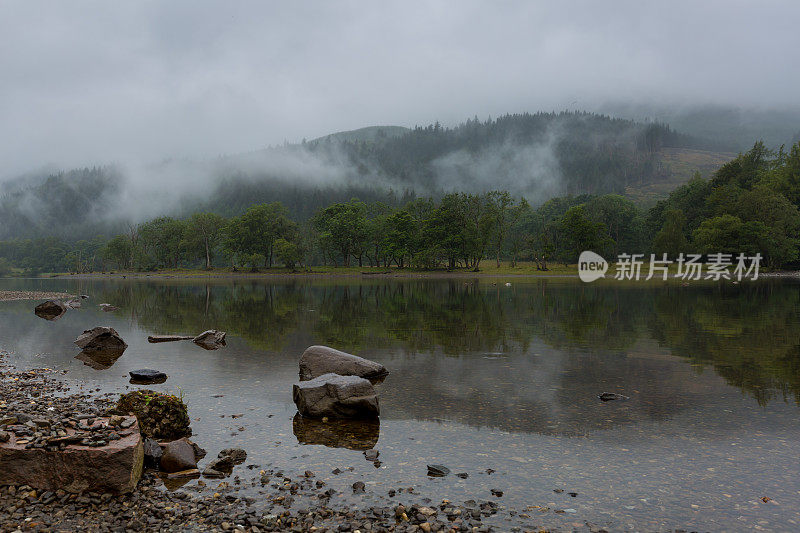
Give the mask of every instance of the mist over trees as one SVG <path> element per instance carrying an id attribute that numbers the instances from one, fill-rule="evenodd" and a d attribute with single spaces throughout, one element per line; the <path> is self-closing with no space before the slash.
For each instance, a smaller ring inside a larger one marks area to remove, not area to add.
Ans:
<path id="1" fill-rule="evenodd" d="M 372 135 L 338 134 L 299 144 L 271 148 L 253 153 L 228 156 L 202 164 L 172 162 L 139 169 L 131 177 L 115 166 L 85 168 L 4 184 L 0 193 L 0 239 L 54 237 L 70 240 L 120 233 L 130 224 L 155 216 L 187 216 L 195 212 L 211 212 L 228 217 L 239 215 L 255 204 L 281 202 L 298 222 L 311 219 L 320 208 L 355 197 L 399 207 L 419 195 L 439 198 L 451 191 L 478 193 L 500 188 L 537 206 L 553 196 L 586 194 L 623 193 L 628 186 L 658 182 L 667 176 L 657 153 L 664 147 L 701 147 L 703 142 L 675 132 L 668 125 L 639 123 L 588 113 L 566 112 L 507 115 L 493 120 L 470 119 L 455 128 L 445 128 L 437 123 L 408 130 L 400 128 L 377 128 Z"/>
<path id="2" fill-rule="evenodd" d="M 554 263 L 573 264 L 582 250 L 590 249 L 612 259 L 619 253 L 729 253 L 762 254 L 766 265 L 777 268 L 796 264 L 800 259 L 800 143 L 772 152 L 760 142 L 730 161 L 707 180 L 697 176 L 646 211 L 619 194 L 557 196 L 534 208 L 525 198 L 500 189 L 483 193 L 451 192 L 438 197 L 415 197 L 391 204 L 354 198 L 320 207 L 311 218 L 303 220 L 280 202 L 252 205 L 239 216 L 225 217 L 209 212 L 197 212 L 183 218 L 159 217 L 137 224 L 108 240 L 101 238 L 70 243 L 52 237 L 32 240 L 18 239 L 0 242 L 4 270 L 89 272 L 113 269 L 146 271 L 159 269 L 227 267 L 254 271 L 278 266 L 293 269 L 322 265 L 394 268 L 479 270 L 483 260 L 508 261 L 513 267 L 520 261 L 530 261 L 540 270 Z"/>

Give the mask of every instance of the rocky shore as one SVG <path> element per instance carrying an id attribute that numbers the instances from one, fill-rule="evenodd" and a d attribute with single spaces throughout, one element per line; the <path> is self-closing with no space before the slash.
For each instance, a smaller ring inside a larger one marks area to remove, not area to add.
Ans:
<path id="1" fill-rule="evenodd" d="M 391 490 L 379 499 L 387 505 L 360 506 L 345 498 L 323 480 L 330 472 L 307 472 L 293 478 L 278 469 L 261 470 L 257 465 L 245 465 L 224 479 L 171 479 L 165 474 L 146 469 L 134 491 L 124 494 L 36 489 L 18 484 L 0 487 L 0 532 L 31 531 L 290 531 L 382 532 L 531 531 L 539 528 L 519 526 L 520 519 L 535 518 L 536 509 L 518 512 L 507 509 L 497 501 L 434 502 L 421 496 L 411 487 Z M 72 393 L 60 372 L 47 369 L 18 370 L 8 366 L 5 355 L 0 352 L 0 432 L 23 420 L 51 419 L 53 429 L 104 415 L 115 406 L 116 394 L 97 396 L 90 393 Z M 362 494 L 369 489 L 360 481 L 352 486 L 352 494 Z M 586 525 L 585 530 L 601 531 Z"/>
<path id="2" fill-rule="evenodd" d="M 0 301 L 29 300 L 50 300 L 57 299 L 68 298 L 71 296 L 67 293 L 53 292 L 29 291 L 12 291 L 0 290 Z"/>

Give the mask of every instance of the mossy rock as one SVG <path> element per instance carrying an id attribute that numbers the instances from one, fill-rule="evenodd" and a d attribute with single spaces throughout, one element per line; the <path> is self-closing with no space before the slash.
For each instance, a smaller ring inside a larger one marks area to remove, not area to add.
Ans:
<path id="1" fill-rule="evenodd" d="M 186 404 L 178 397 L 161 393 L 151 390 L 144 389 L 135 391 L 122 395 L 113 411 L 118 414 L 134 414 L 138 421 L 141 432 L 146 436 L 159 440 L 174 440 L 192 435 Z"/>

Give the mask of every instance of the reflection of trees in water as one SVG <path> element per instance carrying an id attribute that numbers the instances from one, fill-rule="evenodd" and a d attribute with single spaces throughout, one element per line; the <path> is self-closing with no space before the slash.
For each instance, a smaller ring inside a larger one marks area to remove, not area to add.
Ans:
<path id="1" fill-rule="evenodd" d="M 794 395 L 795 402 L 800 402 L 800 293 L 793 282 L 780 282 L 706 287 L 702 289 L 664 291 L 656 293 L 654 300 L 654 312 L 649 315 L 648 324 L 651 335 L 671 348 L 674 354 L 688 358 L 692 363 L 710 366 L 729 383 L 749 393 L 762 405 L 779 396 L 785 400 Z"/>
<path id="2" fill-rule="evenodd" d="M 260 349 L 283 350 L 292 336 L 360 353 L 383 349 L 402 350 L 406 354 L 441 353 L 450 356 L 501 354 L 489 364 L 501 367 L 506 355 L 526 353 L 538 339 L 562 351 L 581 349 L 595 354 L 604 361 L 609 357 L 623 358 L 638 340 L 653 338 L 665 347 L 696 364 L 712 366 L 717 373 L 764 404 L 772 398 L 793 396 L 800 401 L 800 293 L 793 282 L 784 281 L 730 285 L 663 286 L 596 284 L 543 280 L 508 287 L 487 280 L 373 280 L 363 283 L 353 282 L 300 280 L 284 283 L 253 282 L 204 285 L 176 283 L 102 283 L 100 301 L 112 302 L 153 333 L 195 333 L 211 328 L 223 329 Z M 558 375 L 553 375 L 567 395 L 581 385 L 570 381 L 600 370 L 586 367 L 585 361 L 565 359 Z M 652 405 L 650 415 L 658 419 L 661 404 Z M 643 379 L 644 371 L 630 379 Z"/>

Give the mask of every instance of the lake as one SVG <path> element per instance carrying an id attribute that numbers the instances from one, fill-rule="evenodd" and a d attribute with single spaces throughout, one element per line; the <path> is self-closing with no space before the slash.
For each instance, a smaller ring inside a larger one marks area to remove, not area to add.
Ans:
<path id="1" fill-rule="evenodd" d="M 60 279 L 0 280 L 0 289 L 48 290 L 90 295 L 82 307 L 51 323 L 33 315 L 34 301 L 0 302 L 0 349 L 11 352 L 10 362 L 20 368 L 45 367 L 67 370 L 64 378 L 77 388 L 105 393 L 138 388 L 128 384 L 128 370 L 153 367 L 170 375 L 166 383 L 149 388 L 184 395 L 196 440 L 213 458 L 222 447 L 242 446 L 254 468 L 236 467 L 243 480 L 268 467 L 296 476 L 309 469 L 338 490 L 344 503 L 405 501 L 405 493 L 390 499 L 388 490 L 408 487 L 433 500 L 493 499 L 515 513 L 505 524 L 569 528 L 588 522 L 615 529 L 800 530 L 800 407 L 800 285 L 792 279 L 771 279 L 739 284 L 584 283 L 561 278 L 325 280 L 92 280 Z M 296 420 L 291 394 L 304 348 L 320 343 L 382 362 L 391 373 L 378 387 L 381 405 L 380 425 L 345 424 L 339 429 Z M 130 346 L 117 361 L 79 360 L 73 341 L 83 330 L 99 325 L 113 326 Z M 151 334 L 196 334 L 211 327 L 229 332 L 227 348 L 208 352 L 189 342 L 148 344 Z M 454 474 L 441 478 L 426 477 L 426 464 L 445 464 Z M 361 450 L 373 447 L 380 451 L 380 467 L 366 461 Z M 630 400 L 602 402 L 596 396 L 602 392 L 624 393 Z M 364 480 L 368 494 L 351 495 L 350 484 Z M 105 301 L 121 308 L 105 314 L 96 305 Z M 491 489 L 503 490 L 503 497 L 492 498 Z"/>

